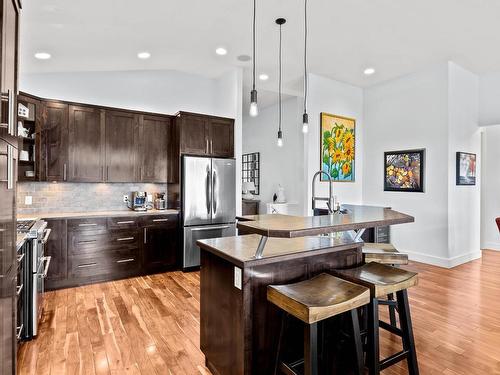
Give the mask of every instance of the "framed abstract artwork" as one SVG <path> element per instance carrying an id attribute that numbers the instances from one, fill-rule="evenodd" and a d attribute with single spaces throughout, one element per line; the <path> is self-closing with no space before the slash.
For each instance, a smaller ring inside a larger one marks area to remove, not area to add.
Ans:
<path id="1" fill-rule="evenodd" d="M 420 192 L 424 192 L 424 177 L 425 149 L 418 149 L 416 150 L 410 150 L 386 152 L 384 154 L 384 191 Z"/>
<path id="2" fill-rule="evenodd" d="M 323 171 L 335 181 L 346 182 L 355 182 L 355 144 L 356 136 L 355 132 L 356 120 L 354 119 L 325 113 L 321 113 L 320 136 L 320 148 L 321 152 L 320 169 Z M 325 174 L 321 174 L 320 181 L 329 181 Z"/>
<path id="3" fill-rule="evenodd" d="M 456 185 L 476 185 L 476 154 L 470 153 L 460 152 L 456 152 Z"/>

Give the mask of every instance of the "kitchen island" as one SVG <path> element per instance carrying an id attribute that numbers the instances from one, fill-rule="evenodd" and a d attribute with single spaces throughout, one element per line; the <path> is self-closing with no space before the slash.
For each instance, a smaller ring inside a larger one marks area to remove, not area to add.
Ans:
<path id="1" fill-rule="evenodd" d="M 265 375 L 274 373 L 274 363 L 281 320 L 279 310 L 267 302 L 267 286 L 271 284 L 285 284 L 308 279 L 318 274 L 338 269 L 354 267 L 362 263 L 362 241 L 360 237 L 365 228 L 414 222 L 414 217 L 388 209 L 364 206 L 348 206 L 347 213 L 313 217 L 304 217 L 284 215 L 258 215 L 239 218 L 238 229 L 248 235 L 197 241 L 201 251 L 201 277 L 200 346 L 206 358 L 206 365 L 215 375 Z M 301 351 L 301 336 L 287 342 L 293 353 Z"/>

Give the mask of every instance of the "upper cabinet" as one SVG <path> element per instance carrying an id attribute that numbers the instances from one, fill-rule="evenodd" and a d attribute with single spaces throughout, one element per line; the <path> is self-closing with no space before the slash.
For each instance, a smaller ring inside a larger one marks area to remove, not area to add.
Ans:
<path id="1" fill-rule="evenodd" d="M 139 149 L 140 161 L 139 174 L 141 182 L 169 182 L 168 177 L 169 144 L 171 128 L 171 121 L 169 117 L 165 117 L 146 115 L 140 117 L 140 151 Z"/>
<path id="2" fill-rule="evenodd" d="M 65 103 L 60 102 L 46 101 L 43 109 L 41 133 L 42 153 L 42 160 L 41 164 L 42 172 L 42 180 L 51 181 L 68 181 L 68 110 L 69 106 Z"/>
<path id="3" fill-rule="evenodd" d="M 68 160 L 68 181 L 92 182 L 104 180 L 104 152 L 103 148 L 104 122 L 104 111 L 97 108 L 69 105 L 68 146 L 69 155 Z"/>
<path id="4" fill-rule="evenodd" d="M 139 119 L 138 115 L 130 112 L 112 111 L 106 111 L 105 124 L 105 180 L 109 182 L 133 182 L 138 180 L 137 167 L 137 158 Z"/>
<path id="5" fill-rule="evenodd" d="M 180 130 L 180 152 L 184 154 L 219 157 L 234 157 L 234 120 L 225 118 L 180 112 L 177 117 L 178 126 Z"/>

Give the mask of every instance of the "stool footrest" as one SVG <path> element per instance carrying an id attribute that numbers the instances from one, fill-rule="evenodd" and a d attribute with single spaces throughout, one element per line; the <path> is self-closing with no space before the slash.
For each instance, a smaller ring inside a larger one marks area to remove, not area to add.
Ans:
<path id="1" fill-rule="evenodd" d="M 384 321 L 379 320 L 379 327 L 385 329 L 385 330 L 390 332 L 401 337 L 402 337 L 403 333 L 402 333 L 401 329 L 398 328 L 391 325 Z"/>
<path id="2" fill-rule="evenodd" d="M 379 300 L 379 305 L 390 306 L 398 307 L 397 306 L 397 301 L 391 300 Z"/>
<path id="3" fill-rule="evenodd" d="M 388 357 L 380 361 L 380 370 L 383 370 L 391 366 L 396 363 L 401 361 L 407 358 L 409 351 L 410 350 L 403 350 Z"/>
<path id="4" fill-rule="evenodd" d="M 304 363 L 304 362 L 303 358 L 292 363 L 288 364 L 284 362 L 280 362 L 279 368 L 282 373 L 286 375 L 295 375 L 302 374 L 302 372 L 297 372 L 294 368 L 301 366 L 303 367 Z"/>

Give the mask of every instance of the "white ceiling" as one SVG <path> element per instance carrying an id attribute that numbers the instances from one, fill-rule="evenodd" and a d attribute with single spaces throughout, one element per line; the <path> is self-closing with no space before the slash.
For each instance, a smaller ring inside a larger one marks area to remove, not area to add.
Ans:
<path id="1" fill-rule="evenodd" d="M 239 63 L 236 58 L 240 54 L 251 54 L 251 30 L 252 0 L 24 0 L 21 36 L 21 73 L 69 71 L 95 71 L 153 69 L 175 69 L 215 78 L 234 66 L 245 66 L 245 86 L 250 84 L 250 63 Z M 479 74 L 500 71 L 500 0 L 309 0 L 310 46 L 310 72 L 364 87 L 418 70 L 431 64 L 451 60 Z M 278 31 L 274 21 L 278 16 L 288 18 L 284 28 L 284 76 L 287 87 L 301 87 L 303 30 L 303 0 L 257 0 L 258 13 L 257 72 L 267 72 L 272 78 L 260 87 L 270 90 L 276 88 Z M 32 57 L 37 50 L 52 53 L 52 59 L 43 62 Z M 217 46 L 225 46 L 230 52 L 225 56 L 218 56 L 213 52 Z M 138 51 L 149 51 L 153 56 L 148 60 L 139 60 L 136 56 Z M 363 69 L 369 66 L 376 68 L 376 74 L 369 77 L 363 75 Z"/>

